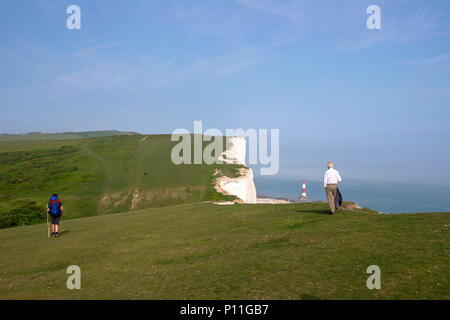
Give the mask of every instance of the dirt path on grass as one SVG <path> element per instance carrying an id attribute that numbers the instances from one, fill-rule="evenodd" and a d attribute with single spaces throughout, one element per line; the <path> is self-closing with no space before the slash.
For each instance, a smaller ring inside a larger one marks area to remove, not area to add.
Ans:
<path id="1" fill-rule="evenodd" d="M 145 168 L 143 168 L 143 150 L 145 146 L 145 141 L 147 140 L 148 136 L 144 136 L 139 142 L 139 143 L 136 149 L 137 167 L 137 173 L 135 183 L 133 188 L 131 189 L 134 189 L 133 197 L 131 201 L 131 205 L 130 209 L 133 210 L 138 208 L 138 204 L 140 200 L 140 194 L 139 189 Z M 150 173 L 146 171 L 147 175 Z"/>
<path id="2" fill-rule="evenodd" d="M 89 143 L 89 142 L 85 143 L 82 143 L 81 148 L 88 156 L 92 157 L 98 161 L 103 169 L 105 174 L 105 182 L 107 182 L 108 178 L 112 175 L 111 172 L 111 167 L 106 159 L 105 159 L 97 153 L 90 148 Z"/>
<path id="3" fill-rule="evenodd" d="M 137 209 L 140 198 L 140 193 L 139 191 L 144 170 L 143 165 L 143 148 L 149 145 L 144 142 L 147 140 L 148 136 L 144 136 L 139 142 L 135 150 L 134 158 L 137 162 L 136 169 L 136 176 L 133 183 L 132 181 L 128 188 L 125 186 L 124 191 L 128 190 L 126 197 L 129 200 L 121 198 L 118 192 L 106 193 L 106 189 L 108 185 L 108 181 L 110 177 L 114 176 L 113 168 L 112 167 L 107 160 L 90 148 L 89 143 L 84 143 L 81 147 L 85 153 L 89 156 L 94 158 L 99 161 L 104 171 L 105 175 L 105 182 L 103 188 L 103 194 L 101 202 L 107 204 L 110 202 L 112 203 L 121 204 L 125 201 L 130 201 L 129 204 L 131 210 Z M 131 194 L 132 195 L 131 199 L 127 197 Z"/>

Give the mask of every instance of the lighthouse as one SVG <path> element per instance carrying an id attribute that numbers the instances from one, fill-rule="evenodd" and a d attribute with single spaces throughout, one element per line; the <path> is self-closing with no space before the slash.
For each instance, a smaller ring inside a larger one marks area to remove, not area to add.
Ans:
<path id="1" fill-rule="evenodd" d="M 306 186 L 305 180 L 303 180 L 302 183 L 302 192 L 300 198 L 299 196 L 299 201 L 301 202 L 305 202 L 307 201 Z"/>

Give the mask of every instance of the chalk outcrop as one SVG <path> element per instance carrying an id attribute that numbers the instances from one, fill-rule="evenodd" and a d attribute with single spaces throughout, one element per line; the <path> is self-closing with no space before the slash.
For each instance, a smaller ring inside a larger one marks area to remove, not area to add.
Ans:
<path id="1" fill-rule="evenodd" d="M 228 137 L 227 140 L 227 147 L 225 151 L 219 156 L 219 160 L 223 161 L 224 163 L 235 164 L 240 164 L 245 166 L 246 152 L 246 139 L 241 137 Z"/>
<path id="2" fill-rule="evenodd" d="M 217 191 L 226 195 L 233 195 L 237 197 L 242 203 L 257 203 L 256 190 L 253 179 L 252 169 L 248 168 L 242 168 L 239 170 L 240 176 L 236 178 L 231 178 L 223 176 L 216 179 L 216 184 L 215 186 Z"/>
<path id="3" fill-rule="evenodd" d="M 223 176 L 216 179 L 215 187 L 217 191 L 226 195 L 235 195 L 240 201 L 238 202 L 249 203 L 257 203 L 256 188 L 253 179 L 253 173 L 251 168 L 239 168 L 239 177 L 235 178 L 231 178 Z M 225 163 L 245 165 L 246 151 L 246 139 L 239 137 L 232 137 L 228 139 L 229 147 L 225 150 L 220 158 Z"/>
<path id="4" fill-rule="evenodd" d="M 260 204 L 289 204 L 294 203 L 296 202 L 286 199 L 269 198 L 263 197 L 261 197 L 257 199 L 257 203 Z"/>

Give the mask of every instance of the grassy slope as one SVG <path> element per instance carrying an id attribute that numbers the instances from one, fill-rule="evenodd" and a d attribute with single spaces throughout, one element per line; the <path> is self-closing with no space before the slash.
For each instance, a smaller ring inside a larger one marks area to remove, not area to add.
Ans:
<path id="1" fill-rule="evenodd" d="M 219 206 L 207 203 L 194 203 L 63 221 L 61 238 L 47 240 L 46 224 L 0 230 L 0 298 L 65 299 L 77 298 L 98 299 L 182 299 L 186 298 L 235 299 L 309 299 L 313 298 L 330 299 L 450 299 L 449 248 L 449 234 L 450 216 L 444 213 L 385 215 L 363 212 L 340 211 L 334 216 L 328 216 L 325 203 L 281 205 L 249 205 Z M 366 288 L 366 268 L 373 264 L 380 265 L 382 274 L 382 289 L 371 291 Z M 82 290 L 68 290 L 65 285 L 67 277 L 66 268 L 73 264 L 80 265 L 82 272 Z"/>
<path id="2" fill-rule="evenodd" d="M 3 141 L 0 145 L 0 210 L 10 210 L 21 204 L 25 200 L 33 200 L 44 207 L 50 195 L 55 192 L 61 196 L 66 210 L 74 217 L 88 216 L 113 212 L 121 212 L 133 209 L 186 203 L 208 199 L 220 198 L 211 185 L 215 168 L 220 168 L 224 174 L 231 175 L 237 166 L 173 165 L 170 159 L 172 146 L 176 143 L 170 141 L 170 135 L 154 135 L 150 136 L 134 135 L 125 135 L 84 139 L 67 140 Z M 143 171 L 147 171 L 147 176 L 143 176 Z"/>
<path id="3" fill-rule="evenodd" d="M 131 132 L 126 132 L 114 130 L 106 130 L 104 131 L 98 131 L 76 132 L 54 133 L 32 134 L 0 134 L 0 142 L 20 142 L 24 141 L 35 142 L 40 141 L 38 142 L 53 140 L 69 140 L 84 138 L 104 137 L 108 136 L 121 135 L 133 135 L 137 133 Z"/>

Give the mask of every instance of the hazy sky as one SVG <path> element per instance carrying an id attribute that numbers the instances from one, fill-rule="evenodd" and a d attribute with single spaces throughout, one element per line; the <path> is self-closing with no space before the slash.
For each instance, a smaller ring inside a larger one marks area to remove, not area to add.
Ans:
<path id="1" fill-rule="evenodd" d="M 280 129 L 281 161 L 280 176 L 319 178 L 328 160 L 334 160 L 344 178 L 371 179 L 450 185 L 450 1 L 369 0 L 336 1 L 222 0 L 141 0 L 31 1 L 0 0 L 0 133 L 75 131 L 109 129 L 130 130 L 145 133 L 169 133 L 178 127 L 193 130 L 193 120 L 202 120 L 205 128 L 276 128 Z M 71 3 L 81 7 L 81 30 L 68 30 L 66 9 Z M 367 6 L 375 4 L 381 8 L 381 30 L 367 30 Z"/>

